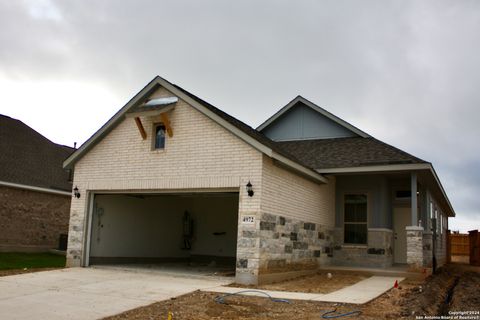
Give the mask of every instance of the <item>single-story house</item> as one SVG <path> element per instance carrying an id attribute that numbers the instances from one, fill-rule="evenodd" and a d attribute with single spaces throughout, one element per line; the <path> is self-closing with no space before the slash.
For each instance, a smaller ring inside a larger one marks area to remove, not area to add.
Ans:
<path id="1" fill-rule="evenodd" d="M 59 247 L 59 238 L 63 235 L 65 248 L 69 221 L 72 183 L 69 172 L 62 167 L 63 161 L 72 154 L 74 149 L 66 146 L 55 144 L 22 122 L 4 115 L 0 115 L 0 251 L 14 252 L 45 251 Z"/>
<path id="2" fill-rule="evenodd" d="M 212 261 L 233 265 L 238 283 L 256 283 L 325 265 L 391 267 L 398 264 L 420 271 L 445 262 L 447 218 L 456 215 L 432 164 L 380 141 L 302 97 L 296 97 L 259 127 L 254 129 L 178 86 L 156 76 L 85 143 L 63 163 L 65 168 L 74 169 L 74 184 L 81 196 L 72 200 L 67 261 L 68 266 L 87 266 L 98 263 L 117 263 L 183 261 Z"/>

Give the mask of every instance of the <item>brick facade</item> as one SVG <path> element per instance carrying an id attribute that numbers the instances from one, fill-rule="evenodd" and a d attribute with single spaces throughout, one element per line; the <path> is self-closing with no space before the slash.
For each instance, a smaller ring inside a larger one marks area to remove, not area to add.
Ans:
<path id="1" fill-rule="evenodd" d="M 259 267 L 265 265 L 265 258 L 260 253 L 260 239 L 247 236 L 251 230 L 259 230 L 264 213 L 275 214 L 286 218 L 329 226 L 333 225 L 334 187 L 321 186 L 276 165 L 260 152 L 182 100 L 179 100 L 174 109 L 168 113 L 173 130 L 173 137 L 167 137 L 165 150 L 152 151 L 151 142 L 153 126 L 160 119 L 140 118 L 148 135 L 146 140 L 142 140 L 134 120 L 127 117 L 75 164 L 74 185 L 78 187 L 82 195 L 80 199 L 72 199 L 67 263 L 70 267 L 84 264 L 84 249 L 86 241 L 85 225 L 89 194 L 98 191 L 114 191 L 119 193 L 128 191 L 201 190 L 210 191 L 226 189 L 239 191 L 237 258 L 237 278 L 248 279 L 243 282 L 257 282 Z M 166 89 L 160 88 L 151 96 L 152 98 L 172 96 Z M 249 197 L 246 193 L 245 186 L 249 180 L 252 184 L 256 195 Z M 252 216 L 256 218 L 253 226 L 242 224 L 243 216 Z"/>
<path id="2" fill-rule="evenodd" d="M 68 231 L 68 226 L 71 196 L 66 196 L 27 190 L 0 186 L 0 251 L 44 251 L 53 248 L 58 248 L 59 234 L 66 234 Z"/>
<path id="3" fill-rule="evenodd" d="M 161 122 L 161 118 L 141 117 L 147 136 L 143 141 L 133 118 L 126 117 L 75 163 L 74 186 L 78 187 L 82 196 L 72 201 L 70 216 L 69 243 L 67 253 L 67 266 L 77 266 L 86 265 L 86 253 L 83 249 L 88 247 L 88 214 L 91 195 L 100 192 L 124 193 L 130 192 L 223 191 L 238 191 L 239 195 L 236 261 L 236 281 L 240 283 L 257 283 L 262 275 L 287 273 L 293 269 L 311 269 L 323 264 L 359 265 L 387 267 L 393 264 L 392 250 L 393 242 L 392 230 L 387 228 L 368 228 L 368 244 L 363 246 L 343 246 L 343 228 L 335 228 L 336 180 L 334 176 L 328 176 L 328 182 L 324 184 L 316 182 L 287 168 L 235 135 L 180 98 L 168 115 L 173 129 L 173 137 L 167 136 L 164 150 L 152 150 L 152 138 L 154 125 Z M 424 257 L 422 236 L 412 235 L 409 240 L 411 263 L 422 266 Z M 160 87 L 149 98 L 172 97 L 172 93 Z M 253 197 L 248 196 L 244 186 L 250 181 L 255 193 Z"/>

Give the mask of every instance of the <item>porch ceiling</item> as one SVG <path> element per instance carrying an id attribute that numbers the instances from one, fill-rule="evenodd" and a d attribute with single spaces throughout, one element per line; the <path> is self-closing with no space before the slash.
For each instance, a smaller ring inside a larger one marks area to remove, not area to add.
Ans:
<path id="1" fill-rule="evenodd" d="M 389 171 L 383 168 L 383 170 L 375 171 L 341 172 L 332 173 L 331 175 L 337 176 L 368 175 L 381 175 L 390 179 L 401 179 L 410 180 L 412 171 L 417 173 L 417 179 L 420 184 L 428 188 L 433 196 L 438 202 L 444 212 L 450 217 L 455 217 L 455 212 L 451 204 L 432 167 L 428 168 L 413 170 L 406 168 L 401 168 L 405 170 L 393 169 Z"/>

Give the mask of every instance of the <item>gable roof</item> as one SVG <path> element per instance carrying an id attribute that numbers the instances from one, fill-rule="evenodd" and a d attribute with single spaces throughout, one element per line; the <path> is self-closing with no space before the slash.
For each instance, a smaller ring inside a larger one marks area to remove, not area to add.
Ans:
<path id="1" fill-rule="evenodd" d="M 336 116 L 303 97 L 299 95 L 282 108 L 276 113 L 259 126 L 257 128 L 258 131 L 262 131 L 273 123 L 292 108 L 298 104 L 301 103 L 324 116 L 334 122 L 361 137 L 366 138 L 371 136 L 366 133 L 340 118 Z"/>
<path id="2" fill-rule="evenodd" d="M 19 120 L 8 117 L 4 115 L 0 115 L 0 181 L 12 184 L 20 185 L 71 192 L 72 185 L 69 181 L 69 175 L 68 171 L 62 168 L 62 163 L 75 149 L 66 146 L 55 144 Z"/>
<path id="3" fill-rule="evenodd" d="M 293 154 L 305 165 L 317 169 L 342 168 L 351 167 L 374 166 L 382 165 L 427 163 L 427 162 L 374 138 L 350 137 L 346 138 L 322 139 L 276 142 L 285 152 Z"/>
<path id="4" fill-rule="evenodd" d="M 301 163 L 296 157 L 286 152 L 282 149 L 274 142 L 253 128 L 217 108 L 182 88 L 169 82 L 161 77 L 157 76 L 138 93 L 108 121 L 93 135 L 74 153 L 64 161 L 64 167 L 69 168 L 85 154 L 125 118 L 125 115 L 129 110 L 136 109 L 143 104 L 150 95 L 159 87 L 163 87 L 215 122 L 223 127 L 256 149 L 299 173 L 316 181 L 326 183 L 327 179 L 317 172 Z"/>

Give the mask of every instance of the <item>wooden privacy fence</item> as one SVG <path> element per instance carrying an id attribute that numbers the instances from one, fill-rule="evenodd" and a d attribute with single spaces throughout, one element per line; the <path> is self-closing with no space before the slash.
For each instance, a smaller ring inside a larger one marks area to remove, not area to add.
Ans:
<path id="1" fill-rule="evenodd" d="M 469 256 L 470 254 L 470 244 L 469 235 L 467 234 L 449 234 L 450 252 L 451 255 L 460 255 Z"/>
<path id="2" fill-rule="evenodd" d="M 480 266 L 480 234 L 477 229 L 472 231 L 469 231 L 469 236 L 470 258 L 470 263 L 471 265 Z"/>
<path id="3" fill-rule="evenodd" d="M 478 230 L 473 230 L 466 234 L 448 234 L 447 243 L 447 262 L 451 262 L 451 256 L 463 256 L 466 258 L 468 257 L 470 265 L 480 266 L 480 234 Z"/>

